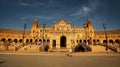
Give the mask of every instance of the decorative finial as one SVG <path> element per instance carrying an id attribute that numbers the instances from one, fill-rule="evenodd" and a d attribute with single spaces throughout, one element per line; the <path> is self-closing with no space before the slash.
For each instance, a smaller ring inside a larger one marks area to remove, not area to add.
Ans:
<path id="1" fill-rule="evenodd" d="M 90 18 L 88 18 L 87 21 L 90 21 Z"/>
<path id="2" fill-rule="evenodd" d="M 38 21 L 38 18 L 35 18 L 35 21 Z"/>

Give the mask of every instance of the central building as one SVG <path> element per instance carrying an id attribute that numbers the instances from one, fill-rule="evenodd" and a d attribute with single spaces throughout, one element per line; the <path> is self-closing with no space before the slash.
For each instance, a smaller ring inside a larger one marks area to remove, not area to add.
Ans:
<path id="1" fill-rule="evenodd" d="M 95 35 L 94 30 L 94 29 L 91 22 L 90 23 L 90 19 L 87 20 L 84 26 L 80 26 L 76 27 L 77 26 L 71 26 L 71 23 L 66 21 L 67 20 L 62 19 L 57 22 L 54 22 L 54 25 L 50 27 L 46 26 L 44 25 L 46 24 L 41 25 L 37 24 L 39 23 L 38 20 L 39 19 L 35 19 L 32 26 L 31 25 L 30 31 L 30 35 L 33 41 L 34 42 L 38 42 L 43 43 L 49 45 L 50 48 L 54 48 L 58 49 L 63 48 L 70 48 L 77 45 L 79 43 L 85 42 L 84 43 L 90 42 L 92 43 L 91 41 L 93 40 Z"/>

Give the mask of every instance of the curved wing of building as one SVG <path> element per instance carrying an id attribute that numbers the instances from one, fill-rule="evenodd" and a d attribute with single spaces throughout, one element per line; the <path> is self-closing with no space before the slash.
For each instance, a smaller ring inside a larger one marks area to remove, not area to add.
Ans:
<path id="1" fill-rule="evenodd" d="M 29 32 L 27 31 L 25 31 L 25 35 L 24 40 L 25 43 L 34 43 L 38 41 L 42 43 L 46 43 L 47 44 L 51 47 L 49 48 L 71 48 L 71 46 L 75 46 L 80 43 L 87 43 L 91 45 L 103 43 L 107 42 L 106 41 L 104 31 L 95 31 L 95 30 L 89 18 L 85 24 L 85 26 L 81 26 L 77 27 L 75 26 L 71 26 L 71 23 L 66 21 L 67 20 L 62 19 L 57 22 L 55 22 L 53 26 L 49 27 L 44 25 L 40 25 L 39 27 L 39 23 L 38 19 L 35 19 L 32 26 L 31 27 Z M 6 29 L 1 28 L 0 31 L 0 43 L 2 43 L 6 41 L 11 42 L 19 43 L 23 42 L 23 32 L 22 30 L 18 30 Z M 108 32 L 107 30 L 108 42 L 111 43 L 116 43 L 120 44 L 120 30 L 109 30 Z"/>

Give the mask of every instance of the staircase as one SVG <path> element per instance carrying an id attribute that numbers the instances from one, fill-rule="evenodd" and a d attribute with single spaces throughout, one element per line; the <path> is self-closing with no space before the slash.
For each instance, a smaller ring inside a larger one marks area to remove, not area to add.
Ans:
<path id="1" fill-rule="evenodd" d="M 68 52 L 70 50 L 66 48 L 52 48 L 48 50 L 51 52 Z"/>
<path id="2" fill-rule="evenodd" d="M 18 52 L 39 52 L 39 46 L 37 45 L 27 45 L 17 51 Z"/>

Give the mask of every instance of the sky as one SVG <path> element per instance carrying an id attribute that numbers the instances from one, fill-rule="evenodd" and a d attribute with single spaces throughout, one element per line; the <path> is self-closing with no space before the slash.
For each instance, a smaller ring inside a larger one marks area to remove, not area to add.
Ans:
<path id="1" fill-rule="evenodd" d="M 0 28 L 4 28 L 15 29 L 23 30 L 24 28 L 24 24 L 27 24 L 27 30 L 29 30 L 35 19 L 36 18 L 40 19 L 39 20 L 39 25 L 42 26 L 44 24 L 46 24 L 46 26 L 53 26 L 54 22 L 61 20 L 59 19 L 64 19 L 68 22 L 70 22 L 72 26 L 83 27 L 83 26 L 87 21 L 88 17 L 90 19 L 96 31 L 97 30 L 103 30 L 103 24 L 107 25 L 106 26 L 106 29 L 109 30 L 120 29 L 120 0 L 0 0 Z"/>

